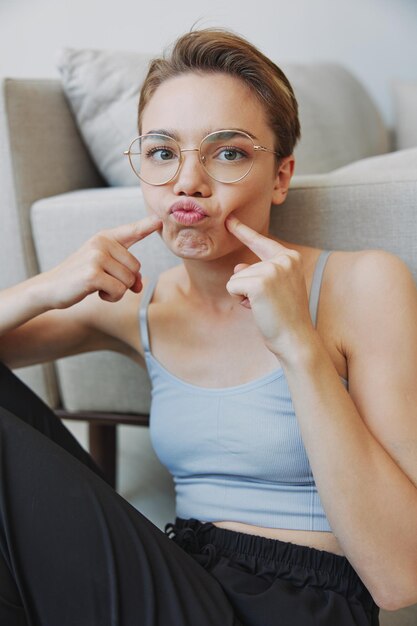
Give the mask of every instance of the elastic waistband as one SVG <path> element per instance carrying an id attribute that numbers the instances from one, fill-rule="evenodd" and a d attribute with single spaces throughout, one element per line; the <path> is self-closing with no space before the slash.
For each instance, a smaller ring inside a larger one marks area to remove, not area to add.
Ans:
<path id="1" fill-rule="evenodd" d="M 174 524 L 167 524 L 164 531 L 189 553 L 210 552 L 210 565 L 222 555 L 243 555 L 276 562 L 278 570 L 282 564 L 317 572 L 329 579 L 341 583 L 346 593 L 356 593 L 360 592 L 370 596 L 369 592 L 360 578 L 347 559 L 343 556 L 309 547 L 282 541 L 216 527 L 210 522 L 201 522 L 195 519 L 186 520 L 177 517 Z"/>

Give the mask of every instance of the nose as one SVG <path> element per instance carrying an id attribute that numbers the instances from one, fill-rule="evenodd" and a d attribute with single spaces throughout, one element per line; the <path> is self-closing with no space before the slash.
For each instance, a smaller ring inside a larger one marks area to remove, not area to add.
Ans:
<path id="1" fill-rule="evenodd" d="M 182 160 L 179 171 L 174 181 L 174 186 L 173 190 L 176 195 L 183 195 L 199 197 L 207 197 L 211 195 L 211 191 L 210 178 L 204 169 L 199 159 L 199 153 L 198 149 L 187 149 L 182 151 Z"/>

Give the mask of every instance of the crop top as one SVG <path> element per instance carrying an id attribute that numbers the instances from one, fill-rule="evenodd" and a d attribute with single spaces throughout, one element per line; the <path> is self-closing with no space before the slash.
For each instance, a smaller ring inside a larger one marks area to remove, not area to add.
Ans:
<path id="1" fill-rule="evenodd" d="M 139 314 L 141 338 L 152 389 L 150 417 L 150 436 L 155 453 L 173 476 L 176 496 L 176 515 L 184 519 L 195 518 L 201 521 L 235 521 L 263 527 L 316 531 L 331 531 L 319 497 L 299 428 L 286 378 L 282 367 L 244 384 L 222 388 L 206 388 L 185 382 L 168 371 L 151 353 L 146 312 L 158 279 L 148 282 L 143 294 Z M 331 251 L 322 251 L 314 269 L 309 301 L 310 316 L 315 327 L 321 282 L 326 261 Z M 347 387 L 347 380 L 341 377 L 342 384 Z"/>

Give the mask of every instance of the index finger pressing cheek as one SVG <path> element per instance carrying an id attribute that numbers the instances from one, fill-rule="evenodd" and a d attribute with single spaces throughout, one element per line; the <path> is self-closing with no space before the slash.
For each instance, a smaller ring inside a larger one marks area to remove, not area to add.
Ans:
<path id="1" fill-rule="evenodd" d="M 162 220 L 154 215 L 146 217 L 139 221 L 128 224 L 125 224 L 112 229 L 112 233 L 115 240 L 126 248 L 128 248 L 137 242 L 148 236 L 162 227 Z"/>
<path id="2" fill-rule="evenodd" d="M 225 221 L 226 226 L 230 233 L 232 234 L 243 243 L 259 257 L 263 261 L 270 259 L 280 252 L 287 251 L 289 250 L 274 240 L 264 236 L 237 219 L 234 215 L 230 214 Z"/>

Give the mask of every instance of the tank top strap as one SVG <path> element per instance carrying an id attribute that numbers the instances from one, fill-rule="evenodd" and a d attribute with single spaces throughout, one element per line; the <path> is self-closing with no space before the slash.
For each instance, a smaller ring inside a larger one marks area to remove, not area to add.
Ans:
<path id="1" fill-rule="evenodd" d="M 313 275 L 310 292 L 309 303 L 309 309 L 311 317 L 314 327 L 316 327 L 317 318 L 318 306 L 320 291 L 321 286 L 323 277 L 324 269 L 328 258 L 333 250 L 323 250 L 320 254 L 316 263 Z"/>
<path id="2" fill-rule="evenodd" d="M 314 328 L 316 325 L 317 319 L 318 305 L 320 292 L 325 266 L 328 258 L 333 250 L 323 250 L 320 254 L 316 263 L 313 275 L 310 292 L 309 305 L 309 309 Z M 149 281 L 144 289 L 139 310 L 139 321 L 142 344 L 145 352 L 150 352 L 150 345 L 147 318 L 147 312 L 148 306 L 153 294 L 158 278 L 159 277 L 155 277 Z"/>
<path id="3" fill-rule="evenodd" d="M 142 344 L 145 352 L 150 352 L 150 345 L 148 327 L 147 318 L 147 314 L 148 306 L 153 294 L 158 278 L 158 277 L 151 278 L 144 289 L 139 309 L 139 322 L 141 338 Z"/>

